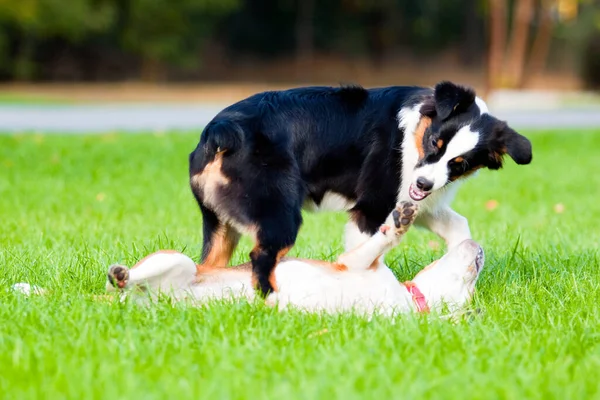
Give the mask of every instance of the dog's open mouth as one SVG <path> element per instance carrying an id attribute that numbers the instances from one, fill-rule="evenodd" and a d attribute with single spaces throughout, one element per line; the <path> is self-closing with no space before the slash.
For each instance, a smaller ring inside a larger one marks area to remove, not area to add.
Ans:
<path id="1" fill-rule="evenodd" d="M 413 184 L 411 184 L 409 190 L 409 195 L 412 199 L 416 201 L 420 201 L 426 198 L 432 192 L 426 192 L 419 189 Z"/>

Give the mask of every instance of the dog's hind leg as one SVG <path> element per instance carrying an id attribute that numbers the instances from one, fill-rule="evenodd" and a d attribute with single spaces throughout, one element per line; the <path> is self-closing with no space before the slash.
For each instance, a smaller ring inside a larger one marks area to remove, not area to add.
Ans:
<path id="1" fill-rule="evenodd" d="M 217 215 L 206 207 L 202 205 L 200 206 L 203 217 L 203 246 L 202 251 L 201 264 L 205 266 L 216 267 L 227 267 L 241 236 L 239 232 L 230 225 L 219 221 Z"/>
<path id="2" fill-rule="evenodd" d="M 284 257 L 294 244 L 302 221 L 300 208 L 287 213 L 283 213 L 279 214 L 274 210 L 273 214 L 266 220 L 261 221 L 260 228 L 257 234 L 257 242 L 255 248 L 251 251 L 250 256 L 252 262 L 253 278 L 253 284 L 266 296 L 273 291 L 277 290 L 274 278 L 273 271 L 277 263 Z"/>
<path id="3" fill-rule="evenodd" d="M 343 265 L 350 270 L 362 270 L 374 267 L 378 264 L 379 259 L 385 252 L 398 243 L 414 221 L 417 214 L 417 206 L 409 202 L 402 202 L 390 215 L 389 219 L 393 222 L 393 227 L 383 224 L 379 231 L 372 236 L 365 242 L 354 249 L 344 253 L 338 257 L 337 264 Z"/>
<path id="4" fill-rule="evenodd" d="M 140 261 L 130 269 L 121 265 L 113 265 L 109 267 L 107 289 L 111 290 L 110 286 L 121 289 L 129 289 L 137 287 L 154 290 L 161 290 L 186 287 L 192 283 L 195 279 L 197 270 L 196 265 L 190 258 L 183 254 L 175 251 L 159 251 L 148 256 Z"/>
<path id="5" fill-rule="evenodd" d="M 240 238 L 240 233 L 228 221 L 232 220 L 231 204 L 227 207 L 227 197 L 236 197 L 230 194 L 231 187 L 236 185 L 231 183 L 231 178 L 224 173 L 223 167 L 225 151 L 218 152 L 207 162 L 203 153 L 197 154 L 198 149 L 190 154 L 190 186 L 201 211 L 203 223 L 203 243 L 201 259 L 202 264 L 208 266 L 222 267 L 227 266 Z"/>

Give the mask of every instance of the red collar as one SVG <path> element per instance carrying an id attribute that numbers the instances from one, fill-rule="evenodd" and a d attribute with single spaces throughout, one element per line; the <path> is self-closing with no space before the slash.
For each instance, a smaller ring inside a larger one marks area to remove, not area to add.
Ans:
<path id="1" fill-rule="evenodd" d="M 429 313 L 430 310 L 425 297 L 413 281 L 407 281 L 403 283 L 403 284 L 411 295 L 416 307 L 418 313 Z"/>

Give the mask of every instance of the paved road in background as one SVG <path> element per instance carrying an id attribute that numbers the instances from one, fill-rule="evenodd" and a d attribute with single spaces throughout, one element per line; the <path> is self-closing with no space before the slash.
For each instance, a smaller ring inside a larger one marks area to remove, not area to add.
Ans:
<path id="1" fill-rule="evenodd" d="M 31 131 L 53 133 L 92 133 L 112 131 L 125 131 L 129 132 L 200 129 L 205 125 L 222 109 L 224 105 L 204 104 L 183 105 L 171 104 L 154 104 L 132 105 L 116 104 L 112 105 L 68 105 L 64 106 L 28 105 L 0 105 L 0 132 L 16 132 Z M 494 113 L 497 117 L 507 120 L 511 126 L 518 129 L 581 128 L 600 128 L 600 108 L 588 109 L 576 109 L 532 110 L 501 110 Z"/>

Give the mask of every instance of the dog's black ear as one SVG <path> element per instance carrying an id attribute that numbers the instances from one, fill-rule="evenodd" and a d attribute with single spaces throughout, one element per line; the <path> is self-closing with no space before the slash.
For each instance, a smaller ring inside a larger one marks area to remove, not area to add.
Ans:
<path id="1" fill-rule="evenodd" d="M 495 124 L 491 150 L 490 159 L 495 161 L 499 164 L 498 167 L 500 167 L 502 163 L 501 161 L 504 154 L 508 154 L 518 165 L 525 165 L 530 163 L 532 159 L 532 146 L 530 141 L 525 137 L 521 135 L 508 126 L 506 122 L 498 120 Z"/>
<path id="2" fill-rule="evenodd" d="M 507 152 L 512 159 L 519 165 L 524 165 L 529 164 L 532 160 L 532 146 L 530 141 L 526 138 L 507 126 L 507 131 L 511 132 L 505 134 L 507 135 L 506 146 Z"/>
<path id="3" fill-rule="evenodd" d="M 465 110 L 475 102 L 475 93 L 472 89 L 457 85 L 448 81 L 444 81 L 436 84 L 434 91 L 435 107 L 437 115 L 441 120 L 445 120 L 454 112 L 460 112 Z"/>

